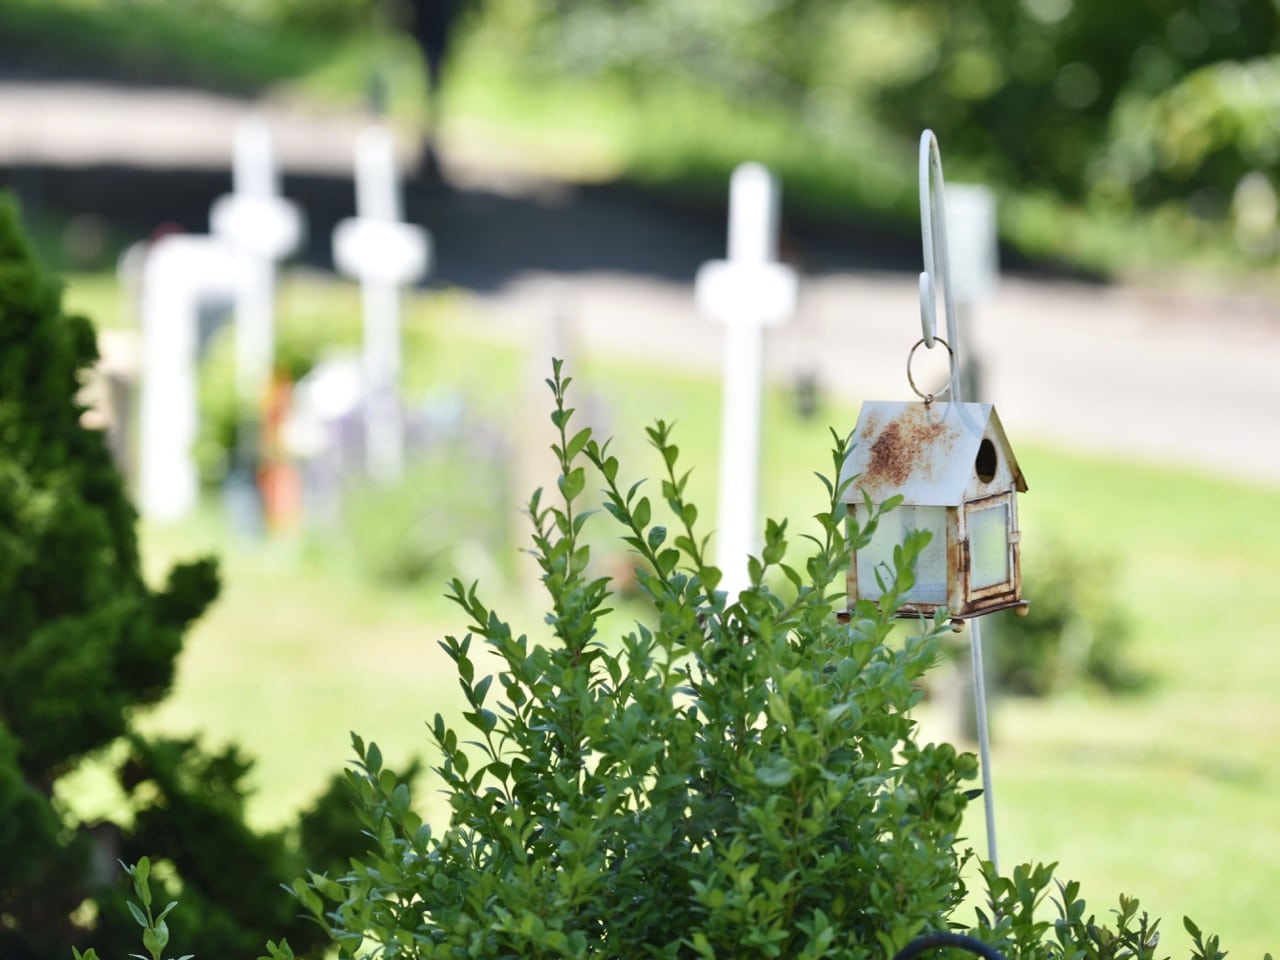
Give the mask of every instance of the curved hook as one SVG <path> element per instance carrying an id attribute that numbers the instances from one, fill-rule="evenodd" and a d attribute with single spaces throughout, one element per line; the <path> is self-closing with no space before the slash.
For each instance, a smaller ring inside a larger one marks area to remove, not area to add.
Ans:
<path id="1" fill-rule="evenodd" d="M 948 342 L 956 343 L 955 314 L 951 285 L 946 225 L 944 180 L 939 147 L 933 131 L 927 128 L 921 135 L 919 151 L 919 190 L 924 268 L 919 281 L 922 335 L 927 347 L 931 349 L 935 342 L 936 320 L 936 277 L 940 272 L 943 295 Z"/>
<path id="2" fill-rule="evenodd" d="M 957 948 L 968 952 L 986 960 L 1005 960 L 1003 954 L 983 941 L 969 935 L 946 932 L 940 932 L 921 935 L 906 945 L 894 956 L 893 960 L 910 960 L 929 950 L 945 948 Z"/>

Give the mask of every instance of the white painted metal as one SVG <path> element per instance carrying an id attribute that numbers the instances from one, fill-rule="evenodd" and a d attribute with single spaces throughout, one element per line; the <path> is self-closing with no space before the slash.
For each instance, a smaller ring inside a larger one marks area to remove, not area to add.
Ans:
<path id="1" fill-rule="evenodd" d="M 862 477 L 845 495 L 846 502 L 861 503 L 864 490 L 874 503 L 881 503 L 897 493 L 903 496 L 903 504 L 954 507 L 998 489 L 1025 488 L 1020 469 L 993 404 L 933 402 L 922 411 L 920 402 L 892 401 L 867 401 L 862 405 L 852 438 L 852 449 L 842 469 L 841 480 Z M 928 432 L 929 446 L 901 457 L 897 470 L 885 471 L 871 468 L 878 451 L 876 441 L 889 424 L 909 421 Z M 997 449 L 996 468 L 984 490 L 977 489 L 974 466 L 983 437 L 991 437 Z"/>
<path id="2" fill-rule="evenodd" d="M 939 214 L 946 209 L 945 190 L 940 154 L 936 138 L 931 130 L 925 130 L 921 135 L 918 164 L 920 205 L 923 243 L 924 270 L 919 279 L 922 337 L 929 348 L 933 348 L 936 328 L 936 285 L 939 277 L 942 285 L 948 343 L 956 344 L 955 313 L 948 253 L 946 216 Z M 949 398 L 956 400 L 961 399 L 953 394 Z M 953 370 L 952 381 L 953 389 L 955 379 Z"/>
<path id="3" fill-rule="evenodd" d="M 731 177 L 727 260 L 709 262 L 699 269 L 695 286 L 697 303 L 704 313 L 725 324 L 719 502 L 717 534 L 717 562 L 724 576 L 721 586 L 732 598 L 749 584 L 747 568 L 749 556 L 758 549 L 758 502 L 761 395 L 763 372 L 763 327 L 783 323 L 794 313 L 799 282 L 793 268 L 777 262 L 780 192 L 776 178 L 759 163 L 740 164 Z"/>
<path id="4" fill-rule="evenodd" d="M 927 345 L 933 346 L 936 321 L 936 304 L 933 278 L 936 271 L 941 273 L 947 326 L 947 341 L 956 352 L 963 346 L 956 327 L 956 313 L 952 296 L 950 266 L 946 227 L 946 207 L 944 179 L 939 147 L 933 131 L 926 129 L 921 136 L 919 154 L 920 200 L 925 273 L 920 276 L 921 315 L 923 335 Z M 995 823 L 993 787 L 990 766 L 990 744 L 980 616 L 968 621 L 974 689 L 989 861 L 998 871 L 998 856 Z M 961 378 L 957 374 L 961 360 L 953 355 L 948 398 L 957 403 L 963 402 Z"/>

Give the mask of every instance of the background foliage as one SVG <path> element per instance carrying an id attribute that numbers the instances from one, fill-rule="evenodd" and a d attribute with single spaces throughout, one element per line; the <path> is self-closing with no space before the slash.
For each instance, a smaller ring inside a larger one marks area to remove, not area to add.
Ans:
<path id="1" fill-rule="evenodd" d="M 1280 18 L 1271 0 L 1141 0 L 1121 5 L 1082 0 L 989 0 L 960 4 L 934 0 L 775 0 L 676 2 L 672 0 L 488 0 L 474 18 L 475 38 L 523 57 L 521 69 L 533 75 L 609 77 L 624 82 L 637 100 L 669 98 L 673 86 L 702 90 L 739 104 L 740 121 L 774 109 L 787 118 L 793 135 L 851 156 L 846 171 L 856 177 L 870 161 L 858 153 L 878 149 L 905 160 L 921 128 L 935 129 L 952 172 L 993 184 L 1008 196 L 1089 209 L 1096 216 L 1119 217 L 1165 209 L 1189 238 L 1212 233 L 1205 225 L 1236 221 L 1248 235 L 1243 248 L 1250 256 L 1267 258 L 1274 250 L 1274 178 L 1280 138 L 1273 120 L 1280 90 L 1276 44 Z M 889 206 L 911 181 L 904 177 L 881 198 L 859 197 L 866 207 Z M 1262 198 L 1262 225 L 1232 205 Z M 1033 238 L 1016 230 L 1017 215 L 1007 218 L 1006 233 L 1025 245 Z M 718 122 L 706 139 L 728 133 Z"/>
<path id="2" fill-rule="evenodd" d="M 1272 264 L 1277 250 L 1276 173 L 1280 135 L 1273 120 L 1280 102 L 1279 14 L 1271 0 L 1139 0 L 1118 5 L 1089 0 L 857 0 L 455 0 L 444 85 L 444 119 L 495 125 L 530 157 L 553 154 L 557 171 L 626 176 L 671 191 L 719 200 L 727 172 L 747 155 L 768 163 L 784 177 L 790 215 L 885 227 L 913 221 L 915 139 L 925 126 L 938 132 L 951 178 L 989 183 L 1001 194 L 1001 235 L 1015 250 L 1100 270 L 1168 270 L 1169 260 L 1208 259 L 1214 267 Z M 150 0 L 10 0 L 0 8 L 0 43 L 18 62 L 252 90 L 286 89 L 348 104 L 366 102 L 373 73 L 380 74 L 399 116 L 420 125 L 429 119 L 420 54 L 408 37 L 415 18 L 407 0 L 192 0 L 179 4 Z"/>

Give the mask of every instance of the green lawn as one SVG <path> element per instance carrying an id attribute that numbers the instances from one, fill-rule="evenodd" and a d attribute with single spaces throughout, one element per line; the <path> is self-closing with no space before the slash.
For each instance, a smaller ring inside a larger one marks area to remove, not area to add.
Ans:
<path id="1" fill-rule="evenodd" d="M 1001 700 L 994 705 L 994 773 L 1001 861 L 1006 870 L 1024 860 L 1059 861 L 1061 877 L 1080 879 L 1092 907 L 1105 915 L 1121 891 L 1137 895 L 1149 911 L 1164 918 L 1165 945 L 1176 957 L 1188 944 L 1179 919 L 1185 913 L 1220 935 L 1234 956 L 1257 957 L 1280 942 L 1280 916 L 1271 907 L 1270 892 L 1280 878 L 1280 828 L 1272 799 L 1280 792 L 1280 707 L 1274 694 L 1280 681 L 1280 612 L 1273 600 L 1280 575 L 1280 492 L 1181 471 L 1075 455 L 1012 436 L 1032 488 L 1023 499 L 1024 556 L 1030 565 L 1053 545 L 1115 563 L 1117 590 L 1136 625 L 1131 654 L 1156 680 L 1147 692 L 1117 699 L 1079 692 L 1047 702 Z M 455 711 L 458 691 L 435 641 L 465 628 L 459 612 L 442 599 L 444 577 L 409 592 L 376 591 L 348 567 L 293 542 L 251 543 L 229 537 L 208 513 L 181 527 L 145 530 L 145 549 L 154 570 L 173 557 L 213 548 L 224 557 L 225 595 L 191 636 L 173 696 L 144 721 L 147 727 L 237 740 L 259 759 L 252 816 L 261 823 L 277 823 L 347 759 L 349 730 L 378 741 L 392 759 L 427 749 L 424 723 L 437 711 Z M 579 408 L 616 436 L 625 474 L 637 479 L 658 470 L 642 428 L 659 417 L 673 421 L 705 523 L 713 524 L 719 400 L 714 382 L 590 354 L 579 358 L 573 396 Z M 411 301 L 408 325 L 426 346 L 415 380 L 466 395 L 479 416 L 504 425 L 514 452 L 548 442 L 549 393 L 533 384 L 535 368 L 518 343 L 488 339 L 476 332 L 459 300 L 436 295 Z M 810 422 L 796 417 L 789 394 L 771 392 L 766 399 L 764 509 L 801 527 L 822 500 L 813 472 L 829 468 L 827 425 L 850 429 L 856 408 L 829 406 Z M 482 583 L 488 598 L 517 628 L 537 635 L 542 618 L 527 566 L 520 575 Z M 321 314 L 353 308 L 324 287 L 285 284 L 288 302 Z M 95 316 L 115 309 L 105 288 L 72 280 L 69 296 Z M 541 467 L 513 469 L 521 494 L 493 507 L 515 517 Z M 603 516 L 595 533 L 605 564 L 626 566 Z M 927 706 L 921 718 L 928 733 L 951 736 L 941 709 Z M 971 843 L 985 852 L 981 813 L 974 809 Z M 429 788 L 420 793 L 426 811 L 441 814 Z M 625 631 L 629 614 L 618 614 L 612 629 Z"/>
<path id="2" fill-rule="evenodd" d="M 1002 866 L 1030 859 L 1061 862 L 1061 876 L 1081 880 L 1094 907 L 1109 907 L 1120 890 L 1137 895 L 1152 914 L 1164 917 L 1171 948 L 1186 941 L 1178 919 L 1188 913 L 1205 928 L 1219 930 L 1235 956 L 1259 956 L 1280 942 L 1280 919 L 1270 905 L 1270 891 L 1280 874 L 1280 828 L 1272 812 L 1280 781 L 1280 711 L 1273 694 L 1280 677 L 1280 654 L 1272 641 L 1280 632 L 1274 585 L 1280 572 L 1280 493 L 1168 470 L 1072 457 L 1032 446 L 1020 455 L 1033 487 L 1025 499 L 1024 526 L 1028 555 L 1038 541 L 1054 537 L 1119 558 L 1120 588 L 1137 623 L 1134 657 L 1156 674 L 1156 687 L 1146 695 L 1117 699 L 1073 697 L 1047 703 L 1003 702 L 996 709 L 995 787 Z"/>

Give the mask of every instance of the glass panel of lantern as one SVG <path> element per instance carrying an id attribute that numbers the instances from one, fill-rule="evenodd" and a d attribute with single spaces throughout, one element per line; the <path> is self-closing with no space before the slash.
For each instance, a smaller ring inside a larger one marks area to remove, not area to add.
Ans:
<path id="1" fill-rule="evenodd" d="M 866 599 L 879 600 L 885 592 L 880 586 L 881 580 L 886 587 L 892 587 L 893 555 L 895 550 L 912 530 L 926 530 L 933 536 L 916 561 L 915 584 L 904 599 L 905 603 L 945 604 L 947 600 L 947 520 L 945 507 L 902 505 L 881 516 L 870 543 L 856 554 L 858 595 Z M 854 504 L 854 518 L 861 527 L 867 520 L 865 504 Z"/>

